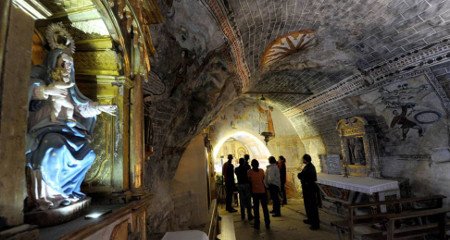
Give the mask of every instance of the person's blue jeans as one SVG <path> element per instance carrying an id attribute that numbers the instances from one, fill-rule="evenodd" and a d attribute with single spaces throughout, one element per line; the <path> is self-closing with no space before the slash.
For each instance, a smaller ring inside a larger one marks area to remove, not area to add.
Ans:
<path id="1" fill-rule="evenodd" d="M 280 203 L 279 192 L 279 187 L 275 185 L 271 184 L 269 184 L 269 188 L 270 194 L 273 204 L 273 214 L 276 215 L 281 215 Z"/>
<path id="2" fill-rule="evenodd" d="M 254 220 L 254 226 L 258 228 L 259 228 L 260 222 L 259 206 L 261 202 L 261 204 L 263 211 L 265 224 L 268 226 L 270 225 L 270 219 L 268 207 L 267 201 L 268 202 L 266 193 L 254 193 L 252 194 L 253 200 Z"/>
<path id="3" fill-rule="evenodd" d="M 250 184 L 238 184 L 238 190 L 239 194 L 240 206 L 241 218 L 244 219 L 245 219 L 245 210 L 247 210 L 247 214 L 249 219 L 253 218 L 252 217 L 251 208 L 251 191 Z"/>

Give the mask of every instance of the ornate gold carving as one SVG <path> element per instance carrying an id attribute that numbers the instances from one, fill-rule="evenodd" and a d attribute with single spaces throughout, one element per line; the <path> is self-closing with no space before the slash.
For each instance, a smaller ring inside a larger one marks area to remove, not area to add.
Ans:
<path id="1" fill-rule="evenodd" d="M 120 75 L 120 67 L 118 63 L 120 62 L 116 52 L 112 51 L 90 51 L 86 52 L 79 52 L 75 53 L 74 57 L 76 64 L 76 71 L 78 74 L 95 75 L 111 75 L 115 76 Z"/>
<path id="2" fill-rule="evenodd" d="M 77 50 L 80 51 L 88 51 L 101 50 L 112 49 L 113 47 L 113 43 L 111 39 L 109 38 L 101 38 L 97 39 L 81 40 L 76 42 Z"/>
<path id="3" fill-rule="evenodd" d="M 286 35 L 279 37 L 270 43 L 267 47 L 262 56 L 261 61 L 261 68 L 267 67 L 288 56 L 292 54 L 311 47 L 316 43 L 315 31 L 308 29 L 290 33 Z"/>
<path id="4" fill-rule="evenodd" d="M 365 125 L 367 125 L 367 121 L 364 119 L 360 117 L 352 117 L 350 118 L 342 119 L 338 121 L 337 128 L 341 136 L 361 136 L 365 134 Z"/>
<path id="5" fill-rule="evenodd" d="M 103 114 L 98 117 L 96 125 L 92 147 L 97 156 L 95 161 L 86 175 L 85 181 L 88 185 L 93 187 L 100 186 L 111 186 L 112 180 L 112 175 L 114 156 L 114 143 L 115 139 L 114 128 L 114 117 L 107 115 Z M 99 104 L 113 104 L 112 99 L 100 99 Z"/>
<path id="6" fill-rule="evenodd" d="M 124 61 L 124 75 L 128 77 L 136 74 L 141 74 L 146 82 L 147 81 L 147 77 L 150 73 L 150 55 L 154 53 L 154 48 L 151 39 L 150 32 L 148 28 L 150 24 L 154 24 L 162 22 L 163 19 L 158 6 L 154 0 L 143 1 L 141 0 L 103 0 L 102 4 L 97 3 L 101 9 L 104 7 L 103 3 L 106 3 L 108 9 L 105 9 L 110 18 L 114 19 L 113 23 L 117 32 L 118 38 L 116 39 L 121 45 L 123 49 Z"/>
<path id="7" fill-rule="evenodd" d="M 379 161 L 377 151 L 377 138 L 374 130 L 363 117 L 350 117 L 338 121 L 337 128 L 339 132 L 341 140 L 341 149 L 344 161 L 344 164 L 351 176 L 365 176 L 380 177 L 379 170 Z M 362 140 L 362 146 L 360 145 Z"/>

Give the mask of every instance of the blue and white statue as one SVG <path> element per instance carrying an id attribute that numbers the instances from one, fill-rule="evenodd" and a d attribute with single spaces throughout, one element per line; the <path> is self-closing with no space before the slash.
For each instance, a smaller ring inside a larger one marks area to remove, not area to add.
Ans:
<path id="1" fill-rule="evenodd" d="M 89 145 L 95 122 L 96 116 L 103 112 L 113 115 L 117 107 L 113 105 L 99 105 L 86 97 L 81 93 L 75 84 L 75 76 L 72 57 L 74 50 L 74 41 L 61 24 L 52 24 L 47 30 L 46 37 L 51 48 L 43 65 L 33 66 L 29 90 L 29 110 L 27 144 L 26 155 L 27 159 L 28 209 L 33 210 L 44 210 L 68 205 L 86 198 L 80 190 L 81 183 L 96 157 L 94 152 Z"/>

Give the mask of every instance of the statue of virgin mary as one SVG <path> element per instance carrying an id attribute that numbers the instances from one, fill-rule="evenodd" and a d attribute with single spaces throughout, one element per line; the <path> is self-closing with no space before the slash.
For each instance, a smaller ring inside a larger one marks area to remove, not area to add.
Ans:
<path id="1" fill-rule="evenodd" d="M 47 30 L 46 37 L 51 48 L 43 65 L 33 66 L 29 88 L 29 109 L 27 143 L 26 155 L 27 161 L 27 184 L 28 196 L 27 207 L 28 211 L 39 210 L 44 210 L 61 206 L 66 206 L 85 198 L 84 194 L 79 190 L 87 172 L 97 156 L 89 145 L 97 115 L 103 112 L 114 114 L 117 106 L 111 105 L 99 105 L 86 97 L 81 93 L 75 84 L 75 76 L 73 64 L 70 57 L 74 51 L 74 41 L 61 24 L 51 24 Z M 55 99 L 64 99 L 73 105 L 73 120 L 69 121 L 62 114 L 56 119 L 50 118 L 55 107 Z M 71 87 L 62 89 L 57 84 L 58 73 L 70 78 Z"/>

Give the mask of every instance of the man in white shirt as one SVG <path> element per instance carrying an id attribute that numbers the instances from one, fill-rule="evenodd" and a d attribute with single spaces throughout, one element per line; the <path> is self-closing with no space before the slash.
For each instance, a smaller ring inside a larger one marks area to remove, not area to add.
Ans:
<path id="1" fill-rule="evenodd" d="M 280 172 L 275 157 L 271 156 L 270 158 L 269 156 L 269 161 L 270 165 L 267 168 L 266 173 L 265 184 L 269 189 L 270 195 L 273 202 L 273 217 L 277 217 L 281 216 L 280 201 L 279 197 L 280 185 L 281 187 Z"/>

